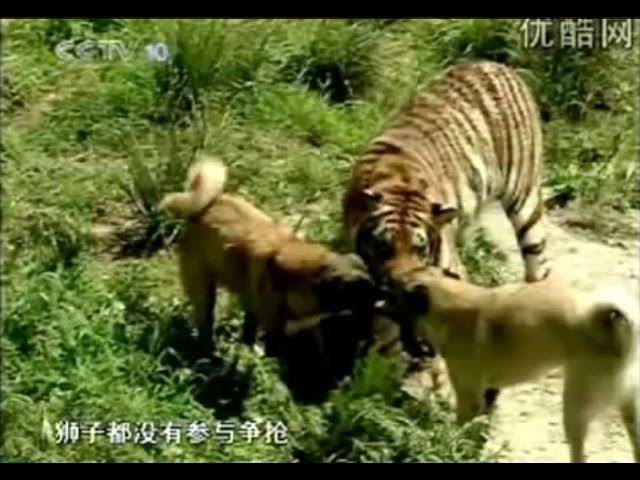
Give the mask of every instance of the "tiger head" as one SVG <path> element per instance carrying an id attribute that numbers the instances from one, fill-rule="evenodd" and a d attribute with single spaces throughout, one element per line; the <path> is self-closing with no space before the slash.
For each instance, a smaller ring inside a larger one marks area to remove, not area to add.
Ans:
<path id="1" fill-rule="evenodd" d="M 394 281 L 395 277 L 400 278 L 405 270 L 432 265 L 438 265 L 443 241 L 442 229 L 458 217 L 458 210 L 454 207 L 430 200 L 424 193 L 417 190 L 399 189 L 380 190 L 366 189 L 362 191 L 364 212 L 363 220 L 358 229 L 355 240 L 356 251 L 363 258 L 377 284 L 384 286 Z"/>
<path id="2" fill-rule="evenodd" d="M 345 224 L 354 239 L 356 251 L 366 263 L 372 277 L 385 300 L 384 307 L 388 314 L 400 327 L 401 342 L 405 350 L 415 358 L 433 355 L 433 349 L 428 345 L 421 344 L 415 334 L 412 316 L 399 301 L 411 287 L 409 280 L 414 272 L 429 268 L 438 274 L 447 274 L 439 266 L 444 228 L 458 217 L 458 209 L 429 198 L 424 188 L 411 188 L 406 184 L 389 184 L 375 188 L 353 188 L 346 197 L 344 206 Z"/>

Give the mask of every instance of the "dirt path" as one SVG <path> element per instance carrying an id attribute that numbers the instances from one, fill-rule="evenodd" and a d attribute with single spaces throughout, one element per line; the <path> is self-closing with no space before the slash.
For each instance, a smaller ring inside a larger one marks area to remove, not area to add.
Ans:
<path id="1" fill-rule="evenodd" d="M 502 462 L 568 462 L 568 451 L 563 434 L 561 401 L 562 382 L 559 372 L 555 372 L 537 382 L 511 388 L 502 392 L 497 409 L 492 418 L 492 437 L 487 447 L 493 450 L 503 448 L 500 457 Z M 623 281 L 640 296 L 640 263 L 639 259 L 640 243 L 637 239 L 614 240 L 611 246 L 559 226 L 560 218 L 552 215 L 548 224 L 548 240 L 549 257 L 555 268 L 579 287 L 588 287 L 595 281 Z M 628 441 L 618 417 L 613 412 L 601 416 L 592 423 L 586 443 L 587 462 L 632 462 L 632 456 Z M 522 269 L 517 248 L 510 225 L 499 208 L 492 206 L 485 211 L 481 221 L 494 242 L 508 255 L 515 274 L 522 278 Z M 638 216 L 631 220 L 637 229 Z"/>

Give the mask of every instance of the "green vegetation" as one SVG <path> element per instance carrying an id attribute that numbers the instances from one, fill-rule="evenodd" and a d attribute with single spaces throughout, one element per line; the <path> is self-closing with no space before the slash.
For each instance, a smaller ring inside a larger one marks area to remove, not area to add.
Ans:
<path id="1" fill-rule="evenodd" d="M 301 227 L 308 237 L 341 248 L 340 201 L 347 175 L 358 153 L 385 123 L 393 110 L 425 81 L 451 63 L 484 58 L 505 62 L 522 69 L 539 97 L 545 120 L 548 166 L 545 179 L 553 203 L 562 205 L 573 200 L 607 209 L 623 210 L 640 205 L 636 136 L 638 55 L 624 50 L 585 52 L 524 50 L 516 22 L 508 20 L 283 21 L 267 20 L 57 20 L 13 20 L 3 28 L 2 110 L 3 226 L 3 363 L 4 459 L 17 461 L 491 461 L 483 446 L 487 426 L 481 421 L 459 428 L 444 403 L 413 400 L 399 388 L 403 365 L 394 359 L 373 357 L 361 362 L 352 380 L 322 405 L 297 405 L 280 379 L 278 365 L 239 343 L 241 312 L 235 299 L 219 302 L 217 328 L 223 361 L 215 366 L 193 365 L 187 306 L 179 286 L 172 244 L 180 226 L 160 215 L 154 208 L 162 194 L 182 187 L 186 169 L 198 150 L 220 156 L 230 168 L 229 189 L 246 195 L 282 221 Z M 229 445 L 191 443 L 111 446 L 102 436 L 93 444 L 55 445 L 55 423 L 61 421 L 152 422 L 283 421 L 289 432 L 287 445 L 239 440 Z M 125 61 L 62 62 L 54 53 L 55 44 L 68 39 L 122 39 L 132 55 Z M 475 280 L 494 284 L 504 279 L 501 261 L 480 233 L 466 243 L 464 253 Z M 168 65 L 149 62 L 143 53 L 145 44 L 166 41 L 173 59 Z"/>

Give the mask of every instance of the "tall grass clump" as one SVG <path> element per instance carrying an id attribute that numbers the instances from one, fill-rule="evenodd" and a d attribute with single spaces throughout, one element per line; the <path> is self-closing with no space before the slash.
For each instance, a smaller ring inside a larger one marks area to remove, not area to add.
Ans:
<path id="1" fill-rule="evenodd" d="M 637 160 L 639 152 L 637 141 L 637 121 L 634 115 L 615 115 L 605 113 L 595 118 L 585 121 L 581 129 L 577 129 L 574 123 L 566 120 L 554 120 L 547 130 L 547 172 L 548 205 L 563 207 L 571 203 L 600 206 L 623 211 L 629 208 L 638 208 L 640 204 L 640 192 L 638 187 L 640 176 Z"/>
<path id="2" fill-rule="evenodd" d="M 422 64 L 435 65 L 440 68 L 460 63 L 478 61 L 492 61 L 508 64 L 513 63 L 518 56 L 518 39 L 515 21 L 510 20 L 467 19 L 469 20 L 441 20 L 413 21 L 409 28 L 413 35 L 415 44 L 421 55 Z"/>
<path id="3" fill-rule="evenodd" d="M 166 111 L 164 120 L 173 123 L 179 123 L 182 116 L 187 116 L 198 111 L 207 112 L 207 103 L 214 98 L 219 102 L 231 102 L 234 96 L 252 88 L 259 75 L 262 65 L 267 61 L 266 46 L 269 29 L 259 22 L 214 20 L 180 20 L 166 25 L 163 31 L 169 51 L 170 60 L 157 69 L 155 77 L 159 97 L 166 100 Z"/>
<path id="4" fill-rule="evenodd" d="M 195 160 L 203 141 L 201 129 L 191 129 L 186 131 L 171 130 L 166 141 L 159 142 L 157 138 L 151 137 L 151 142 L 131 149 L 125 161 L 125 172 L 117 177 L 117 183 L 129 204 L 128 216 L 131 221 L 125 230 L 118 233 L 121 241 L 120 255 L 129 256 L 148 256 L 160 249 L 169 246 L 179 235 L 182 223 L 158 210 L 159 204 L 167 193 L 183 190 L 188 168 Z"/>
<path id="5" fill-rule="evenodd" d="M 301 83 L 326 95 L 329 101 L 336 103 L 344 103 L 360 95 L 373 84 L 376 72 L 376 38 L 373 30 L 366 24 L 332 20 L 305 21 L 305 36 L 297 39 L 301 44 L 298 51 L 291 55 L 282 69 L 283 78 L 287 81 Z"/>

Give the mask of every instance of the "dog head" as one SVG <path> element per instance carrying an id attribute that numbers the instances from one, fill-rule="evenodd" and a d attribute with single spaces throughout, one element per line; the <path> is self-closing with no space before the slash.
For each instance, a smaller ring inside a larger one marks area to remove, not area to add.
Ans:
<path id="1" fill-rule="evenodd" d="M 430 306 L 429 289 L 429 282 L 439 278 L 451 278 L 459 280 L 459 276 L 453 272 L 439 267 L 410 264 L 406 264 L 395 269 L 392 279 L 383 291 L 385 309 L 390 317 L 394 319 L 400 325 L 400 338 L 405 351 L 415 358 L 432 357 L 436 354 L 433 347 L 426 339 L 426 335 L 419 330 L 420 319 L 428 315 Z"/>
<path id="2" fill-rule="evenodd" d="M 363 260 L 357 254 L 339 254 L 331 252 L 325 259 L 323 265 L 313 283 L 324 306 L 331 311 L 340 311 L 347 308 L 371 310 L 375 301 L 376 291 L 374 283 Z"/>
<path id="3" fill-rule="evenodd" d="M 272 260 L 272 273 L 280 287 L 280 291 L 286 295 L 289 317 L 304 317 L 322 312 L 337 312 L 345 310 L 372 309 L 375 300 L 376 290 L 363 261 L 356 254 L 339 254 L 331 251 L 320 245 L 297 241 L 282 248 Z"/>

